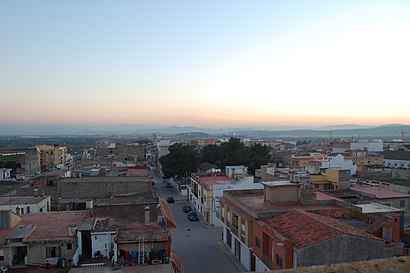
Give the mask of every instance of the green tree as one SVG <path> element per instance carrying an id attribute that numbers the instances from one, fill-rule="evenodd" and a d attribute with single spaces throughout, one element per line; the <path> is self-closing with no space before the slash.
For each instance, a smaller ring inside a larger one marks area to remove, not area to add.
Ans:
<path id="1" fill-rule="evenodd" d="M 204 147 L 203 147 L 200 152 L 201 156 L 201 161 L 213 164 L 218 165 L 220 160 L 221 160 L 221 147 L 216 145 L 208 145 Z"/>
<path id="2" fill-rule="evenodd" d="M 200 159 L 199 153 L 193 146 L 180 143 L 176 143 L 169 147 L 169 153 L 159 159 L 161 164 L 163 173 L 167 177 L 177 176 L 180 177 L 184 177 L 196 171 L 199 165 Z"/>

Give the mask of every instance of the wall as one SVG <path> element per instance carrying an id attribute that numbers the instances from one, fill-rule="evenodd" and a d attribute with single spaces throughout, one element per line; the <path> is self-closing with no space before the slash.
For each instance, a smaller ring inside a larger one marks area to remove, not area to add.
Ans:
<path id="1" fill-rule="evenodd" d="M 111 251 L 114 247 L 115 241 L 114 243 L 115 232 L 103 232 L 99 233 L 91 233 L 92 256 L 93 258 L 95 254 L 98 250 L 104 257 L 109 257 L 110 250 Z"/>
<path id="2" fill-rule="evenodd" d="M 298 201 L 299 199 L 299 187 L 298 185 L 292 186 L 294 185 L 290 186 L 265 186 L 265 200 L 273 203 L 282 202 L 291 202 Z"/>
<path id="3" fill-rule="evenodd" d="M 350 262 L 373 259 L 384 258 L 384 242 L 356 236 L 352 236 L 345 234 L 320 242 L 312 246 L 296 250 L 297 254 L 297 266 L 307 266 L 328 264 Z"/>

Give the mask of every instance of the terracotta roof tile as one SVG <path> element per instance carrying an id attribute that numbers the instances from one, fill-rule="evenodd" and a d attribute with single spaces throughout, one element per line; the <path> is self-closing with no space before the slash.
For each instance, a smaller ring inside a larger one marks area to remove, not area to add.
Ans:
<path id="1" fill-rule="evenodd" d="M 301 210 L 292 210 L 290 211 L 271 218 L 263 222 L 267 225 L 269 229 L 276 231 L 294 243 L 297 248 L 303 248 L 328 239 L 344 234 L 363 237 L 375 240 L 383 240 L 373 235 L 372 235 L 339 221 L 336 219 L 319 215 Z"/>

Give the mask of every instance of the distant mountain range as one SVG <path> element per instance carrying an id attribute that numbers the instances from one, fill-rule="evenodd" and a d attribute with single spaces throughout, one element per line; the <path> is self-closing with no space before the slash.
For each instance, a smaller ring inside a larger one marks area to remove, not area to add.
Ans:
<path id="1" fill-rule="evenodd" d="M 183 127 L 173 126 L 153 126 L 125 124 L 107 125 L 73 125 L 51 124 L 23 125 L 25 124 L 0 124 L 0 135 L 5 136 L 52 136 L 63 135 L 67 136 L 80 135 L 102 135 L 125 134 L 138 134 L 142 135 L 155 134 L 165 134 L 169 135 L 198 133 L 223 137 L 235 136 L 242 137 L 273 137 L 277 138 L 292 137 L 300 138 L 303 137 L 329 137 L 333 138 L 338 137 L 371 138 L 390 138 L 401 139 L 402 135 L 405 139 L 408 133 L 410 135 L 410 125 L 398 124 L 392 124 L 380 126 L 367 126 L 351 124 L 337 125 L 316 128 L 312 127 L 290 126 L 280 126 L 245 128 L 204 128 L 187 126 Z"/>

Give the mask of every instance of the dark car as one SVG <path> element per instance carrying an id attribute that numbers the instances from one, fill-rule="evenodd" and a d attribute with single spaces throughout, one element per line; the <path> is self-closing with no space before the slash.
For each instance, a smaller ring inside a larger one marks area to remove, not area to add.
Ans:
<path id="1" fill-rule="evenodd" d="M 193 211 L 192 211 L 188 213 L 188 219 L 191 221 L 198 221 L 199 219 L 197 213 Z"/>
<path id="2" fill-rule="evenodd" d="M 171 188 L 172 186 L 170 182 L 167 182 L 166 185 L 167 188 Z"/>
<path id="3" fill-rule="evenodd" d="M 173 197 L 171 195 L 170 197 L 166 197 L 168 198 L 166 199 L 168 203 L 174 203 L 175 201 Z"/>
<path id="4" fill-rule="evenodd" d="M 183 212 L 186 213 L 190 212 L 192 210 L 191 206 L 187 205 L 183 206 Z"/>

